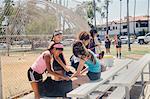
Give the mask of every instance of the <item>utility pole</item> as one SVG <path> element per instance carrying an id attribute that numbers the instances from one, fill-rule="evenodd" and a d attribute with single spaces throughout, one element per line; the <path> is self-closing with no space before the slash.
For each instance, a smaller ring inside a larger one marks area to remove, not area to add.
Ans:
<path id="1" fill-rule="evenodd" d="M 107 0 L 106 3 L 106 33 L 108 36 L 108 30 L 109 32 L 108 27 L 108 11 L 109 1 Z"/>
<path id="2" fill-rule="evenodd" d="M 1 55 L 0 57 L 0 99 L 3 99 L 3 91 L 2 78 L 2 70 L 1 59 Z"/>
<path id="3" fill-rule="evenodd" d="M 120 37 L 121 35 L 121 22 L 122 10 L 122 0 L 120 0 Z"/>
<path id="4" fill-rule="evenodd" d="M 6 37 L 7 49 L 7 56 L 9 56 L 10 48 L 10 38 L 9 29 L 9 25 L 7 25 L 6 28 Z"/>
<path id="5" fill-rule="evenodd" d="M 93 4 L 94 16 L 94 24 L 95 28 L 97 28 L 96 25 L 96 5 L 95 0 L 93 0 Z"/>
<path id="6" fill-rule="evenodd" d="M 148 11 L 147 9 L 148 13 L 147 19 L 148 17 L 147 21 L 148 19 L 148 24 L 147 31 L 149 34 L 149 0 L 148 1 Z"/>
<path id="7" fill-rule="evenodd" d="M 127 0 L 127 27 L 128 39 L 128 51 L 131 51 L 130 40 L 130 32 L 129 19 L 129 0 Z"/>
<path id="8" fill-rule="evenodd" d="M 134 24 L 133 22 L 134 35 L 137 37 L 136 33 L 135 32 L 135 27 L 136 23 L 135 18 L 136 6 L 136 0 L 134 0 L 134 22 L 133 20 Z"/>

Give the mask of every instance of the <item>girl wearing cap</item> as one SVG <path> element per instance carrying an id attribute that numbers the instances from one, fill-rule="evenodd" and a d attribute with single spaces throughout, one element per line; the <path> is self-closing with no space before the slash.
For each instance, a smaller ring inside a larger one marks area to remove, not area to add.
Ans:
<path id="1" fill-rule="evenodd" d="M 55 55 L 53 55 L 53 64 L 52 64 L 54 71 L 64 76 L 66 75 L 67 74 L 65 73 L 70 71 L 69 66 L 66 66 L 66 60 L 65 60 L 63 52 L 62 53 Z M 63 37 L 62 32 L 63 31 L 57 30 L 59 31 L 55 31 L 53 34 L 53 36 L 51 40 L 51 43 L 60 43 L 61 42 Z M 58 81 L 61 80 L 61 79 L 55 76 L 54 77 L 53 79 Z"/>
<path id="2" fill-rule="evenodd" d="M 72 77 L 79 76 L 81 77 L 78 77 L 78 80 L 73 81 L 75 85 L 76 82 L 77 84 L 79 80 L 83 83 L 84 83 L 91 80 L 92 81 L 100 79 L 101 73 L 101 65 L 99 60 L 94 53 L 90 50 L 85 48 L 85 47 L 81 41 L 78 41 L 74 43 L 73 48 L 73 53 L 76 57 L 80 58 L 80 60 L 77 70 L 72 76 Z M 82 76 L 81 74 L 85 72 L 87 69 L 88 71 L 87 76 Z M 84 65 L 88 66 L 86 67 L 88 68 L 86 68 L 83 70 L 82 70 Z M 83 80 L 84 78 L 84 82 Z"/>
<path id="3" fill-rule="evenodd" d="M 51 41 L 55 42 L 56 43 L 60 43 L 62 40 L 63 36 L 63 32 L 60 30 L 56 30 L 53 34 L 53 35 L 51 39 Z"/>
<path id="4" fill-rule="evenodd" d="M 55 76 L 64 80 L 69 80 L 69 78 L 67 77 L 65 77 L 61 75 L 54 71 L 52 71 L 51 64 L 52 55 L 57 55 L 61 53 L 62 53 L 63 47 L 64 46 L 60 43 L 54 43 L 56 44 L 52 44 L 52 46 L 47 50 L 42 53 L 36 60 L 29 69 L 28 72 L 28 79 L 31 83 L 32 88 L 34 92 L 35 98 L 36 99 L 40 99 L 40 97 L 38 87 L 38 82 L 42 81 L 42 75 L 46 69 L 50 74 L 51 74 Z"/>

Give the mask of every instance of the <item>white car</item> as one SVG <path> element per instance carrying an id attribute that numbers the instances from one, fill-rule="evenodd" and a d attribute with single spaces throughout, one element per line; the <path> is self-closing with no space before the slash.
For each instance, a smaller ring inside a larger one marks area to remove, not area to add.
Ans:
<path id="1" fill-rule="evenodd" d="M 148 33 L 144 36 L 140 36 L 137 38 L 137 42 L 140 44 L 145 44 L 143 43 L 148 44 L 150 41 L 150 33 Z"/>
<path id="2" fill-rule="evenodd" d="M 75 41 L 75 39 L 64 39 L 66 40 L 62 41 L 63 45 L 66 46 L 72 46 L 72 45 Z"/>
<path id="3" fill-rule="evenodd" d="M 3 43 L 0 43 L 0 49 L 4 49 L 7 48 L 7 44 Z"/>
<path id="4" fill-rule="evenodd" d="M 120 36 L 120 38 L 122 42 L 122 44 L 128 44 L 128 36 Z M 135 40 L 131 37 L 130 38 L 130 42 L 131 44 L 134 43 Z"/>

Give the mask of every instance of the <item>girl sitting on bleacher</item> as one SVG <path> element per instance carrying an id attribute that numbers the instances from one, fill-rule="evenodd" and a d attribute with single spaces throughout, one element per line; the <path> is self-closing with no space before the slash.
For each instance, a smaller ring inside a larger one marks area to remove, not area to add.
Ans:
<path id="1" fill-rule="evenodd" d="M 90 80 L 92 81 L 100 79 L 101 73 L 101 64 L 99 60 L 96 56 L 91 50 L 87 49 L 86 48 L 82 42 L 80 41 L 78 41 L 74 43 L 73 48 L 73 53 L 76 57 L 80 58 L 80 60 L 77 70 L 72 76 L 73 77 L 78 76 L 79 79 L 79 75 L 81 77 L 84 72 L 88 70 L 87 74 L 88 75 L 83 77 L 87 77 L 86 81 L 90 81 Z M 84 69 L 83 70 L 84 65 L 84 64 L 88 67 Z M 85 78 L 82 78 L 82 80 L 84 79 L 85 81 Z"/>

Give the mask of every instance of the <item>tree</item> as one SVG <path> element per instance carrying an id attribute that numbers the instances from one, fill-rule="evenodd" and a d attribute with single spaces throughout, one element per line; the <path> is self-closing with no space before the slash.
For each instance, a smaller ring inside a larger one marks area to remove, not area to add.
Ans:
<path id="1" fill-rule="evenodd" d="M 106 11 L 106 34 L 108 35 L 109 30 L 108 29 L 108 16 L 109 10 L 108 12 L 109 2 L 110 4 L 111 0 L 105 0 L 104 3 L 104 8 Z"/>
<path id="2" fill-rule="evenodd" d="M 102 7 L 97 5 L 99 4 L 97 3 L 101 3 L 101 0 L 97 0 L 96 4 L 95 1 L 95 0 L 92 2 L 93 1 L 88 1 L 87 4 L 87 12 L 88 22 L 90 26 L 93 26 L 93 20 L 95 17 L 95 22 L 96 20 L 96 12 L 97 12 L 102 16 L 104 16 L 104 12 L 102 12 Z M 95 23 L 96 26 L 96 22 Z"/>
<path id="3" fill-rule="evenodd" d="M 2 22 L 4 18 L 3 19 L 2 14 L 0 14 L 0 35 L 3 35 L 5 33 L 3 32 L 2 31 Z"/>
<path id="4" fill-rule="evenodd" d="M 11 16 L 13 11 L 13 5 L 14 5 L 12 0 L 5 0 L 4 13 L 5 16 Z"/>
<path id="5" fill-rule="evenodd" d="M 46 9 L 49 8 L 49 5 L 46 4 L 47 7 L 44 9 L 36 6 L 36 2 L 30 1 L 28 1 L 26 6 L 25 7 L 24 13 L 26 23 L 25 21 L 25 31 L 26 35 L 49 35 L 49 33 L 52 33 L 55 29 L 57 25 L 57 22 L 56 17 L 54 11 L 53 13 L 50 9 Z"/>

